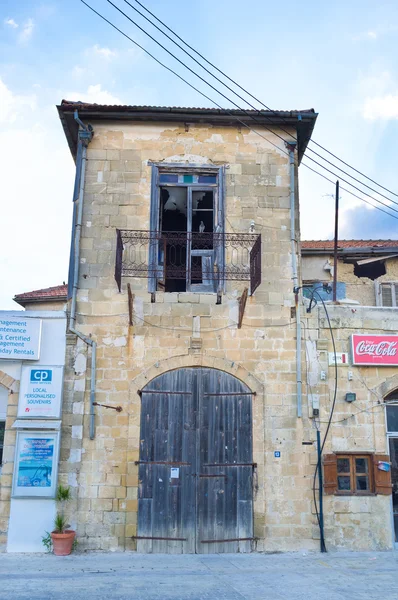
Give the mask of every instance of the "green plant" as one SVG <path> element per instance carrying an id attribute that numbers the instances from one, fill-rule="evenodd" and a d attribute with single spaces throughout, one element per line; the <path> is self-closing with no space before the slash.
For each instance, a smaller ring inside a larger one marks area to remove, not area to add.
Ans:
<path id="1" fill-rule="evenodd" d="M 64 533 L 67 528 L 68 530 L 69 524 L 67 523 L 67 519 L 65 515 L 66 514 L 60 513 L 62 512 L 56 514 L 54 521 L 54 532 L 57 533 Z"/>
<path id="2" fill-rule="evenodd" d="M 51 534 L 47 531 L 46 530 L 46 535 L 42 537 L 42 542 L 46 550 L 46 552 L 52 552 L 53 545 L 52 542 Z"/>
<path id="3" fill-rule="evenodd" d="M 65 487 L 61 485 L 63 484 L 59 484 L 57 489 L 56 498 L 57 502 L 63 503 L 69 501 L 71 498 L 70 487 Z"/>

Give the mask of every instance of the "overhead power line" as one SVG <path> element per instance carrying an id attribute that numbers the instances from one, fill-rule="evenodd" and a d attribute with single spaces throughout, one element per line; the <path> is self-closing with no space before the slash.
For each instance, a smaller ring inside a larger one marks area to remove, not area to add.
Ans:
<path id="1" fill-rule="evenodd" d="M 128 6 L 142 17 L 154 27 L 163 35 L 181 50 L 212 77 L 241 100 L 246 103 L 263 118 L 272 123 L 272 119 L 270 118 L 229 86 L 213 73 L 191 54 L 143 13 L 135 7 L 127 0 L 123 0 Z M 311 148 L 307 147 L 308 151 L 313 153 L 322 160 L 363 186 L 398 206 L 397 202 L 352 175 Z M 209 84 L 206 80 L 201 77 L 171 53 L 148 33 L 109 0 L 106 0 L 149 37 L 164 49 L 188 69 L 218 93 L 223 96 L 221 92 Z M 134 0 L 148 12 L 168 30 L 205 61 L 209 62 L 181 38 L 170 28 L 162 22 L 142 5 L 138 0 Z M 268 111 L 278 116 L 285 124 L 290 125 L 281 115 L 273 111 L 264 104 Z M 233 103 L 238 108 L 243 111 L 252 118 L 254 117 L 237 105 L 231 99 L 224 96 L 228 101 Z M 290 136 L 297 141 L 297 138 L 288 131 L 280 127 L 281 131 Z M 249 96 L 253 97 L 248 91 L 232 80 L 235 86 L 237 86 L 245 92 Z M 326 170 L 328 169 L 307 155 L 307 159 L 311 160 Z M 338 177 L 350 185 L 355 186 L 330 170 L 328 171 Z M 220 70 L 211 63 L 209 63 L 214 69 Z M 230 78 L 221 71 L 224 77 Z M 255 100 L 261 104 L 260 100 Z M 393 192 L 389 192 L 395 195 Z"/>
<path id="2" fill-rule="evenodd" d="M 229 110 L 224 108 L 219 104 L 184 78 L 170 67 L 165 64 L 153 55 L 149 51 L 120 29 L 109 20 L 91 6 L 84 0 L 80 0 L 83 4 L 122 35 L 142 50 L 156 62 L 174 75 L 198 93 L 220 109 L 227 112 L 240 124 L 261 137 L 280 151 L 289 156 L 288 152 L 283 149 L 244 122 L 239 117 Z M 349 190 L 342 188 L 349 193 L 375 208 L 395 218 L 398 218 L 360 197 Z M 302 165 L 327 180 L 331 181 L 321 173 L 302 162 Z M 396 210 L 375 198 L 374 198 L 362 190 L 358 190 L 362 193 L 369 196 L 375 201 L 392 210 Z M 262 123 L 259 124 L 285 142 L 283 138 L 270 129 Z M 111 4 L 120 12 L 126 16 L 130 21 L 132 20 L 109 0 L 106 0 Z M 213 88 L 218 93 L 230 101 L 224 94 Z M 170 54 L 172 54 L 158 42 L 153 40 Z M 191 72 L 201 79 L 196 73 L 187 67 Z M 146 34 L 151 37 L 145 30 L 138 26 Z M 250 118 L 256 121 L 249 113 L 247 113 Z M 321 168 L 325 168 L 317 162 Z M 177 59 L 182 64 L 185 66 L 183 62 Z M 248 112 L 243 110 L 238 107 L 243 112 Z"/>
<path id="3" fill-rule="evenodd" d="M 110 0 L 106 1 L 119 12 L 150 39 L 156 43 L 161 49 L 165 51 L 185 68 L 214 91 L 231 103 L 239 110 L 256 123 L 264 127 L 284 142 L 286 141 L 283 137 L 265 125 L 255 117 L 219 90 L 186 64 L 130 17 L 115 4 Z M 374 197 L 367 192 L 359 188 L 350 182 L 307 155 L 306 158 L 314 163 L 318 166 L 346 183 L 356 190 L 366 195 L 374 201 L 391 210 L 398 213 L 398 210 L 386 204 L 382 201 Z M 295 139 L 290 132 L 282 129 L 289 137 L 293 137 Z M 124 0 L 130 7 L 132 5 L 126 0 Z M 272 121 L 269 117 L 265 116 L 268 121 Z M 253 131 L 259 135 L 261 134 L 253 129 Z M 398 205 L 398 202 L 390 201 Z M 368 186 L 359 182 L 363 185 Z"/>
<path id="4" fill-rule="evenodd" d="M 276 112 L 259 99 L 248 91 L 232 78 L 220 69 L 189 44 L 171 28 L 166 24 L 147 8 L 138 0 L 133 0 L 140 6 L 168 31 L 169 31 L 187 47 L 213 68 L 246 94 L 266 109 L 276 115 L 281 116 Z M 309 141 L 320 148 L 340 162 L 376 185 L 393 195 L 398 197 L 398 194 L 392 191 L 380 184 L 333 153 L 313 139 Z M 149 19 L 134 7 L 127 0 L 123 0 L 134 10 L 149 22 L 174 43 L 175 42 Z M 187 52 L 183 50 L 185 52 L 213 77 L 217 79 L 221 83 L 239 97 L 239 95 L 202 65 Z M 330 164 L 333 164 L 318 153 L 309 148 L 308 149 Z M 359 181 L 335 165 L 334 166 L 357 181 Z M 243 100 L 251 106 L 252 106 L 247 100 Z M 289 123 L 282 117 L 283 122 Z M 181 50 L 181 45 L 177 44 Z M 374 191 L 373 188 L 368 188 Z"/>

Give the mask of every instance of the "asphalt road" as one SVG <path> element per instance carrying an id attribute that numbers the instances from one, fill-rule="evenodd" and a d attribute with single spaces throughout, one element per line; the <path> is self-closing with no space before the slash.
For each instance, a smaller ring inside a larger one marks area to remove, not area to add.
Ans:
<path id="1" fill-rule="evenodd" d="M 75 554 L 68 557 L 59 557 L 43 554 L 0 554 L 0 598 L 6 600 L 137 600 L 288 600 L 398 600 L 398 552 L 379 553 L 330 553 L 326 554 L 304 553 L 232 555 L 142 555 L 131 553 L 107 553 Z"/>

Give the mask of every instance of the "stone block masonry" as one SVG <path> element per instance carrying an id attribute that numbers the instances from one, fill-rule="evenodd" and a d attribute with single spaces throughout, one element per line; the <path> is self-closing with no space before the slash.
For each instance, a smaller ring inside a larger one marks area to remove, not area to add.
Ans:
<path id="1" fill-rule="evenodd" d="M 121 413 L 97 405 L 95 440 L 89 440 L 89 394 L 83 383 L 89 374 L 84 347 L 68 345 L 64 401 L 63 450 L 60 467 L 61 479 L 76 487 L 74 517 L 81 549 L 135 550 L 136 544 L 139 484 L 137 461 L 140 455 L 140 390 L 157 375 L 182 367 L 206 367 L 233 374 L 257 394 L 253 398 L 253 461 L 257 463 L 254 503 L 254 529 L 258 550 L 281 551 L 318 548 L 316 520 L 312 507 L 312 484 L 315 445 L 302 445 L 315 440 L 315 429 L 305 400 L 303 419 L 297 419 L 295 333 L 295 323 L 291 309 L 296 305 L 292 289 L 288 156 L 271 145 L 281 143 L 277 136 L 264 129 L 264 139 L 231 126 L 189 125 L 164 123 L 92 122 L 96 134 L 88 148 L 88 164 L 81 249 L 81 270 L 78 299 L 78 328 L 97 341 L 97 403 L 122 407 Z M 241 329 L 237 327 L 239 312 L 238 299 L 243 286 L 238 282 L 227 282 L 221 305 L 216 303 L 216 294 L 158 292 L 153 304 L 144 279 L 129 279 L 133 294 L 133 325 L 130 325 L 126 281 L 119 294 L 114 278 L 117 228 L 149 230 L 150 224 L 151 162 L 226 165 L 226 232 L 248 232 L 252 224 L 262 236 L 262 282 L 254 295 L 248 298 Z M 387 526 L 381 524 L 386 512 L 385 498 L 376 498 L 370 510 L 380 512 L 380 530 L 360 543 L 369 549 L 389 547 Z M 328 498 L 326 526 L 334 547 L 340 544 L 344 523 L 333 526 L 335 507 Z M 307 322 L 312 339 L 327 338 L 327 330 L 312 315 Z M 320 389 L 323 420 L 328 413 L 329 382 Z M 359 533 L 350 538 L 347 532 L 347 548 L 359 543 Z M 337 427 L 329 439 L 339 439 Z M 359 421 L 368 423 L 369 415 Z"/>

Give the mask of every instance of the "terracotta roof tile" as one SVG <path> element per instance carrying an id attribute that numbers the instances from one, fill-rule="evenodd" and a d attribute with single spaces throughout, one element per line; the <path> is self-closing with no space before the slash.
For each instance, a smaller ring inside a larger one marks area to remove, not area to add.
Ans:
<path id="1" fill-rule="evenodd" d="M 357 239 L 353 240 L 338 240 L 338 248 L 366 248 L 370 247 L 374 248 L 393 247 L 398 247 L 398 240 L 360 240 Z M 334 240 L 302 240 L 301 245 L 302 249 L 306 249 L 333 250 L 334 246 Z"/>
<path id="2" fill-rule="evenodd" d="M 62 285 L 41 289 L 23 293 L 15 295 L 14 300 L 15 301 L 23 306 L 27 302 L 43 301 L 58 300 L 67 300 L 67 284 L 62 284 Z"/>

